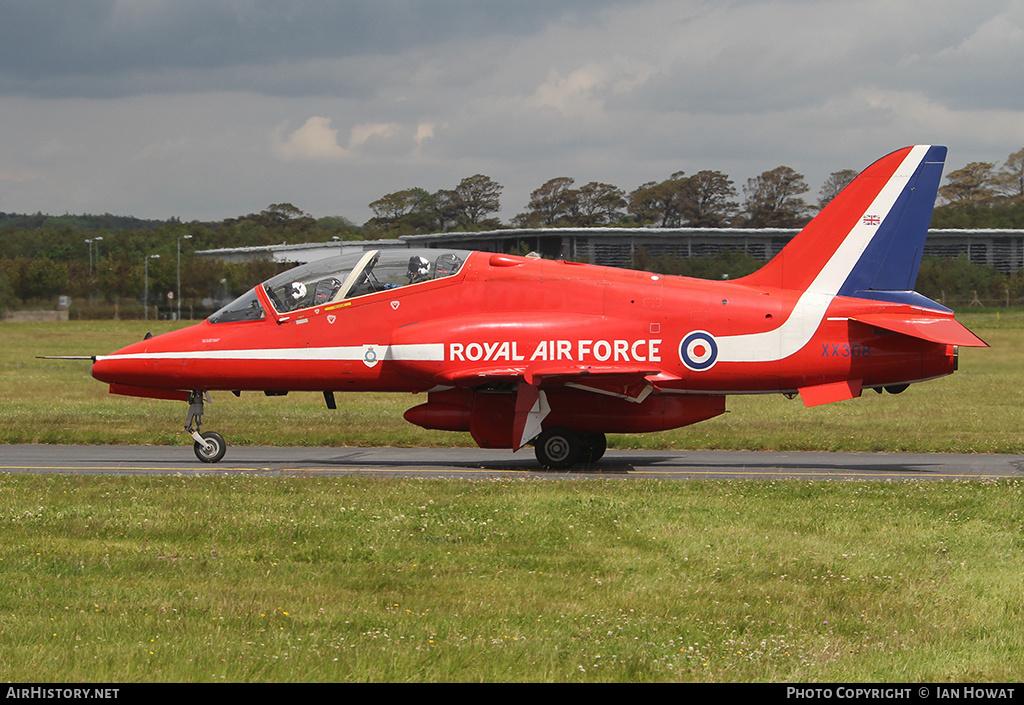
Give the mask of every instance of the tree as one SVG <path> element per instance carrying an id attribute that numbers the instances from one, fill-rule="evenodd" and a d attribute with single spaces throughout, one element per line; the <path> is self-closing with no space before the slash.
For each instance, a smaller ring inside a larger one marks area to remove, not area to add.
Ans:
<path id="1" fill-rule="evenodd" d="M 548 227 L 552 226 L 591 227 L 616 222 L 623 217 L 622 209 L 626 206 L 625 193 L 614 185 L 598 182 L 591 182 L 577 189 L 572 188 L 575 179 L 568 177 L 558 177 L 548 181 L 539 188 L 533 191 L 526 211 L 516 216 L 512 222 L 519 227 Z"/>
<path id="2" fill-rule="evenodd" d="M 576 213 L 578 205 L 578 191 L 572 188 L 575 180 L 569 177 L 558 177 L 549 180 L 540 187 L 532 192 L 525 213 L 516 216 L 514 223 L 522 227 L 541 226 L 549 227 L 558 224 L 563 224 Z"/>
<path id="3" fill-rule="evenodd" d="M 856 170 L 848 169 L 833 172 L 825 182 L 819 192 L 818 205 L 819 210 L 823 209 L 848 185 L 857 177 L 858 173 Z"/>
<path id="4" fill-rule="evenodd" d="M 436 229 L 443 232 L 447 232 L 454 229 L 460 225 L 461 213 L 458 194 L 453 190 L 442 189 L 431 195 L 431 206 L 430 210 L 435 219 L 437 225 Z"/>
<path id="5" fill-rule="evenodd" d="M 803 224 L 808 207 L 801 195 L 809 190 L 802 175 L 788 166 L 780 166 L 749 180 L 743 190 L 747 197 L 744 206 L 747 222 L 750 227 L 769 227 L 792 228 Z"/>
<path id="6" fill-rule="evenodd" d="M 683 212 L 689 225 L 695 227 L 722 227 L 736 209 L 736 202 L 729 200 L 737 195 L 732 181 L 724 174 L 718 171 L 703 170 L 686 179 L 683 194 Z"/>
<path id="7" fill-rule="evenodd" d="M 363 239 L 362 228 L 344 216 L 324 216 L 316 219 L 316 229 L 319 239 L 326 241 L 335 237 L 339 237 L 344 240 L 356 240 Z"/>
<path id="8" fill-rule="evenodd" d="M 436 228 L 437 219 L 433 212 L 434 198 L 423 188 L 410 188 L 389 194 L 369 204 L 376 216 L 365 224 L 369 227 L 380 227 L 392 234 L 399 234 L 403 231 L 408 232 L 427 232 Z"/>
<path id="9" fill-rule="evenodd" d="M 421 208 L 429 200 L 430 196 L 428 192 L 421 188 L 410 188 L 386 195 L 368 205 L 375 214 L 375 220 L 386 226 L 392 224 Z"/>
<path id="10" fill-rule="evenodd" d="M 299 232 L 307 230 L 315 225 L 315 219 L 290 203 L 271 204 L 259 214 L 248 217 L 259 224 L 268 227 L 286 227 L 289 232 Z"/>
<path id="11" fill-rule="evenodd" d="M 996 177 L 996 186 L 1000 193 L 1009 199 L 1024 199 L 1024 148 L 1008 156 L 1004 165 Z"/>
<path id="12" fill-rule="evenodd" d="M 504 187 L 483 174 L 478 174 L 471 177 L 464 178 L 454 190 L 453 195 L 453 205 L 457 214 L 457 222 L 462 226 L 478 224 L 482 222 L 488 214 L 500 211 L 500 194 Z"/>
<path id="13" fill-rule="evenodd" d="M 17 258 L 6 262 L 4 267 L 6 283 L 14 297 L 26 301 L 34 299 L 54 302 L 58 295 L 69 293 L 68 263 L 54 261 L 48 258 Z"/>
<path id="14" fill-rule="evenodd" d="M 737 206 L 733 199 L 736 193 L 733 183 L 726 175 L 717 171 L 703 170 L 687 178 L 682 171 L 676 172 L 666 181 L 645 183 L 629 195 L 629 211 L 639 222 L 653 223 L 663 227 L 679 227 L 685 224 L 695 227 L 719 227 L 725 225 Z"/>
<path id="15" fill-rule="evenodd" d="M 640 244 L 633 255 L 630 268 L 658 273 L 717 280 L 725 278 L 735 279 L 751 273 L 761 268 L 764 262 L 742 251 L 724 249 L 713 257 L 697 257 L 681 258 L 668 254 L 653 258 L 644 246 Z"/>
<path id="16" fill-rule="evenodd" d="M 662 182 L 647 182 L 629 194 L 628 211 L 639 221 L 657 224 L 661 227 L 678 227 L 682 222 L 688 185 L 683 172 L 675 172 L 669 179 Z"/>
<path id="17" fill-rule="evenodd" d="M 627 205 L 624 191 L 610 184 L 595 182 L 590 182 L 577 190 L 576 207 L 574 221 L 578 227 L 590 227 L 618 222 L 622 217 L 622 211 Z"/>
<path id="18" fill-rule="evenodd" d="M 939 194 L 947 203 L 956 205 L 985 204 L 992 203 L 996 197 L 995 184 L 994 163 L 984 162 L 973 162 L 960 169 L 949 173 L 946 177 L 948 184 L 939 188 Z"/>

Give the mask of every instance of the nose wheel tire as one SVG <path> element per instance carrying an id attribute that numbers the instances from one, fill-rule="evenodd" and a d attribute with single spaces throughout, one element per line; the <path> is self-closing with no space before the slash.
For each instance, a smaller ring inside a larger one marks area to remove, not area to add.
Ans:
<path id="1" fill-rule="evenodd" d="M 204 463 L 215 463 L 219 461 L 224 457 L 226 450 L 226 444 L 222 436 L 215 432 L 206 432 L 201 434 L 206 444 L 205 446 L 197 441 L 194 444 L 194 451 L 197 458 Z"/>

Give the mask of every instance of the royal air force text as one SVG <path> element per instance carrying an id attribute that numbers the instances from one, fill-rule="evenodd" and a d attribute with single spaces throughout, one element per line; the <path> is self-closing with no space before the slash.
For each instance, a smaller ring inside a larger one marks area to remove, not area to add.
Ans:
<path id="1" fill-rule="evenodd" d="M 455 362 L 504 361 L 508 362 L 521 361 L 614 362 L 661 362 L 661 339 L 642 339 L 633 341 L 625 340 L 544 340 L 537 343 L 522 344 L 518 341 L 448 343 L 448 360 Z"/>

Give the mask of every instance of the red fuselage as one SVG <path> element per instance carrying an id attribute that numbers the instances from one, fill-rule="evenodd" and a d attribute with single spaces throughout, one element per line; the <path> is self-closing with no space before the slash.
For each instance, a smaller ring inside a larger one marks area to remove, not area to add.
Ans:
<path id="1" fill-rule="evenodd" d="M 265 300 L 269 314 L 261 320 L 202 324 L 144 340 L 97 359 L 92 376 L 111 384 L 163 390 L 366 391 L 421 392 L 444 386 L 473 387 L 474 376 L 479 383 L 517 377 L 529 369 L 573 372 L 646 371 L 660 393 L 709 394 L 787 392 L 856 378 L 864 388 L 899 385 L 947 375 L 955 369 L 954 346 L 901 334 L 853 320 L 865 313 L 916 314 L 914 306 L 834 296 L 820 321 L 805 322 L 803 328 L 814 327 L 810 338 L 791 354 L 771 354 L 781 342 L 765 338 L 766 353 L 751 360 L 718 359 L 709 369 L 693 369 L 684 363 L 683 338 L 693 331 L 705 331 L 717 340 L 781 331 L 792 319 L 801 292 L 748 286 L 741 282 L 712 282 L 626 270 L 475 252 L 457 276 L 279 316 Z"/>
<path id="2" fill-rule="evenodd" d="M 566 467 L 580 459 L 594 461 L 605 451 L 605 433 L 658 431 L 694 423 L 723 413 L 727 394 L 798 393 L 808 407 L 858 397 L 865 387 L 900 392 L 909 384 L 950 374 L 956 369 L 957 345 L 985 346 L 947 310 L 913 291 L 946 151 L 943 146 L 917 145 L 898 150 L 871 164 L 760 271 L 738 280 L 715 282 L 528 257 L 440 250 L 370 250 L 306 264 L 263 283 L 195 327 L 144 340 L 95 361 L 92 374 L 120 394 L 190 400 L 190 419 L 201 417 L 203 392 L 211 390 L 322 391 L 329 406 L 336 391 L 427 392 L 427 402 L 406 411 L 405 419 L 427 428 L 470 432 L 480 446 L 517 448 L 533 441 L 539 460 L 548 467 Z M 200 458 L 213 463 L 223 455 L 223 438 L 210 440 L 188 425 Z"/>

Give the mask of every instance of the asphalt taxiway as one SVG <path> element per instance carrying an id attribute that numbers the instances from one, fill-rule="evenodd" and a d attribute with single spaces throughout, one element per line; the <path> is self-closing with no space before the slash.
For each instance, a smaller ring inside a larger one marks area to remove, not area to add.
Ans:
<path id="1" fill-rule="evenodd" d="M 775 480 L 788 479 L 819 480 L 999 480 L 1024 477 L 1024 455 L 992 455 L 735 451 L 662 451 L 610 450 L 599 463 L 578 466 L 569 471 L 545 471 L 536 461 L 530 448 L 515 453 L 474 448 L 373 448 L 229 447 L 226 458 L 216 465 L 198 462 L 189 446 L 120 446 L 0 445 L 0 473 L 56 473 L 130 475 L 164 474 L 203 475 L 252 474 L 275 475 L 372 475 L 438 478 L 503 476 L 549 478 L 655 479 L 672 480 L 695 479 Z"/>

